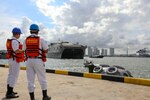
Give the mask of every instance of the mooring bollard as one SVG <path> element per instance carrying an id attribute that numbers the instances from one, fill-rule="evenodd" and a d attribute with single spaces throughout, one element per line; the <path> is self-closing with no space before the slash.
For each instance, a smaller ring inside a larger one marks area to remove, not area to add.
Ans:
<path id="1" fill-rule="evenodd" d="M 92 64 L 88 66 L 89 70 L 89 73 L 93 73 L 93 70 L 95 66 Z"/>

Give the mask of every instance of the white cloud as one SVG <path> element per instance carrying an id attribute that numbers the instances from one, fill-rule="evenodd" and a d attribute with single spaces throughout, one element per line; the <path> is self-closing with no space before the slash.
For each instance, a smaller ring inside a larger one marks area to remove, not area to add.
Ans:
<path id="1" fill-rule="evenodd" d="M 150 1 L 148 0 L 112 0 L 69 0 L 71 1 L 63 4 L 65 5 L 57 6 L 52 5 L 52 2 L 57 2 L 57 0 L 49 1 L 51 0 L 41 3 L 45 0 L 37 0 L 36 2 L 37 6 L 42 13 L 46 16 L 50 17 L 53 20 L 57 27 L 55 31 L 58 35 L 62 36 L 61 39 L 79 42 L 93 46 L 106 47 L 123 47 L 130 44 L 131 45 L 133 45 L 129 47 L 137 47 L 137 45 L 143 45 L 149 47 L 149 41 L 144 40 L 148 38 L 135 38 L 139 33 L 143 33 L 146 37 L 148 33 L 149 35 L 150 25 L 150 21 L 148 21 L 148 20 L 150 16 Z M 55 40 L 56 39 L 58 37 L 54 37 Z"/>
<path id="2" fill-rule="evenodd" d="M 40 35 L 44 37 L 46 40 L 53 41 L 57 41 L 58 39 L 66 41 L 77 42 L 91 46 L 97 46 L 103 48 L 112 47 L 123 48 L 136 49 L 143 48 L 145 47 L 150 48 L 149 33 L 150 35 L 150 20 L 149 22 L 150 14 L 150 1 L 148 0 L 69 0 L 65 2 L 60 5 L 53 5 L 54 3 L 58 1 L 59 0 L 32 0 L 36 5 L 40 12 L 51 19 L 54 26 L 51 28 L 46 27 L 42 22 L 34 22 L 38 24 L 39 24 L 41 31 L 40 30 Z M 11 21 L 10 22 L 19 24 L 20 23 L 23 32 L 27 35 L 29 34 L 28 29 L 28 28 L 32 22 L 33 23 L 28 17 L 23 17 L 23 18 L 22 22 L 20 22 L 15 19 L 6 19 Z M 3 23 L 5 22 L 0 22 Z"/>
<path id="3" fill-rule="evenodd" d="M 0 45 L 0 49 L 6 49 L 5 45 L 7 38 L 11 38 L 12 34 L 11 32 L 14 27 L 18 27 L 20 24 L 20 20 L 17 19 L 19 18 L 10 15 L 4 12 L 6 11 L 4 8 L 0 10 L 1 15 L 0 22 L 1 25 L 0 30 L 0 42 L 1 40 Z"/>
<path id="4" fill-rule="evenodd" d="M 21 30 L 22 30 L 23 36 L 27 37 L 29 34 L 29 27 L 32 23 L 32 20 L 27 17 L 23 16 L 25 17 L 22 17 Z"/>

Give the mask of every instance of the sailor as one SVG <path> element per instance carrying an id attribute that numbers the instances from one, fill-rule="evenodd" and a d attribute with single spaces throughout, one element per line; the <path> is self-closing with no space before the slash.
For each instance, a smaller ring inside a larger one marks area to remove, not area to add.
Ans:
<path id="1" fill-rule="evenodd" d="M 24 61 L 24 51 L 22 49 L 22 45 L 20 41 L 19 43 L 20 34 L 22 34 L 21 30 L 19 28 L 15 27 L 12 31 L 13 35 L 12 39 L 7 39 L 6 46 L 7 50 L 7 54 L 6 57 L 8 58 L 9 70 L 7 81 L 7 87 L 6 98 L 18 98 L 19 96 L 18 97 L 17 92 L 14 92 L 13 89 L 15 85 L 18 78 L 20 67 L 20 62 Z"/>
<path id="2" fill-rule="evenodd" d="M 44 62 L 46 62 L 46 54 L 48 51 L 48 46 L 45 40 L 43 39 L 39 36 L 38 37 L 39 27 L 37 24 L 32 24 L 30 27 L 30 31 L 31 35 L 26 38 L 24 43 L 24 47 L 23 47 L 26 53 L 26 58 L 27 62 L 26 60 L 27 71 L 26 69 L 28 84 L 28 88 L 30 96 L 30 98 L 31 100 L 35 100 L 34 93 L 35 86 L 34 84 L 35 78 L 35 74 L 37 74 L 37 77 L 39 82 L 41 86 L 43 96 L 43 100 L 51 100 L 51 96 L 50 98 L 47 94 L 47 84 L 46 80 Z"/>

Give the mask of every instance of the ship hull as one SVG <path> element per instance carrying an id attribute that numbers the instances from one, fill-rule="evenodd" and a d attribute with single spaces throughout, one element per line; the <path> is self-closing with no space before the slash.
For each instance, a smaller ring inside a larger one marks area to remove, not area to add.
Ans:
<path id="1" fill-rule="evenodd" d="M 66 44 L 61 43 L 59 44 L 53 44 L 49 46 L 50 49 L 47 55 L 48 58 L 52 58 L 63 59 L 83 59 L 84 57 L 86 46 L 74 44 L 68 44 L 70 43 Z"/>

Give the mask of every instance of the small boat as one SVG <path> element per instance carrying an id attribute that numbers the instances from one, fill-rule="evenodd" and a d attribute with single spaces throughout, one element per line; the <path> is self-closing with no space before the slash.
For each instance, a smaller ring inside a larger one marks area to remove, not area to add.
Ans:
<path id="1" fill-rule="evenodd" d="M 94 56 L 90 56 L 90 58 L 103 58 L 105 56 L 101 55 L 92 55 Z"/>
<path id="2" fill-rule="evenodd" d="M 109 66 L 111 65 L 99 64 L 93 64 L 93 62 L 91 61 L 87 61 L 87 59 L 84 63 L 84 66 L 89 68 L 89 72 L 92 73 L 96 73 L 109 75 L 113 75 L 127 77 L 133 77 L 131 74 L 131 72 L 127 70 L 123 67 L 117 65 Z"/>

